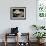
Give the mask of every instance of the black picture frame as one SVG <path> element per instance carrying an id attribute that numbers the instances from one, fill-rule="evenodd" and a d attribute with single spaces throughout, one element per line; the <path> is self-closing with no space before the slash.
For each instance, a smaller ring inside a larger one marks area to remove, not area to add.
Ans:
<path id="1" fill-rule="evenodd" d="M 13 20 L 25 20 L 26 18 L 26 7 L 11 7 L 10 10 L 10 19 Z"/>

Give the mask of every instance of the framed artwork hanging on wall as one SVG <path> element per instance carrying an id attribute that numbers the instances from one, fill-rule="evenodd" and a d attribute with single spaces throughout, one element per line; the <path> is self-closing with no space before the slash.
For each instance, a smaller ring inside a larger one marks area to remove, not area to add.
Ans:
<path id="1" fill-rule="evenodd" d="M 10 19 L 13 20 L 25 20 L 26 18 L 26 7 L 11 7 L 10 10 Z"/>
<path id="2" fill-rule="evenodd" d="M 36 23 L 37 25 L 41 25 L 45 26 L 46 24 L 45 25 L 46 21 L 46 0 L 37 0 L 37 5 L 36 3 L 37 7 L 36 5 L 37 9 L 37 13 L 36 18 Z"/>
<path id="3" fill-rule="evenodd" d="M 37 14 L 39 18 L 46 18 L 46 0 L 38 0 L 37 3 Z"/>

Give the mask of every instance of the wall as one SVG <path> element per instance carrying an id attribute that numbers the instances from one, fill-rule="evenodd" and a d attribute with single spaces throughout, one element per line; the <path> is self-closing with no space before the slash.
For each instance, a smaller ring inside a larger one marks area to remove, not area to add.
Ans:
<path id="1" fill-rule="evenodd" d="M 19 27 L 19 31 L 22 32 L 29 32 L 31 37 L 32 35 L 32 31 L 31 26 L 32 24 L 36 24 L 36 0 L 0 0 L 0 34 L 4 34 L 2 33 L 10 31 L 9 32 L 11 31 L 9 30 L 8 29 L 12 27 L 17 27 L 15 26 Z M 10 7 L 26 7 L 26 20 L 10 20 Z"/>

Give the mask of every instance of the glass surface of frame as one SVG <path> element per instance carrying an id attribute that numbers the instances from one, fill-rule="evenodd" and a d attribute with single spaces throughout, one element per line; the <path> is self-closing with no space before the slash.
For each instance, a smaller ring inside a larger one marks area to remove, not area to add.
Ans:
<path id="1" fill-rule="evenodd" d="M 10 19 L 13 20 L 22 20 L 26 19 L 26 7 L 11 7 L 10 10 Z"/>
<path id="2" fill-rule="evenodd" d="M 37 18 L 37 23 L 36 21 L 37 25 L 46 25 L 45 22 L 46 24 L 46 0 L 37 0 L 37 16 L 36 14 Z"/>
<path id="3" fill-rule="evenodd" d="M 45 18 L 46 16 L 46 0 L 37 0 L 37 14 L 41 19 L 42 17 Z"/>

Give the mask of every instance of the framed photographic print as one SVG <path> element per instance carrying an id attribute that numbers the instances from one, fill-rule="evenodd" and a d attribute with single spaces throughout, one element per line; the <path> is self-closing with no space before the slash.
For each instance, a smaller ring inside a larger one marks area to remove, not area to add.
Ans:
<path id="1" fill-rule="evenodd" d="M 10 19 L 13 20 L 22 20 L 26 19 L 26 7 L 11 7 L 10 10 Z"/>

